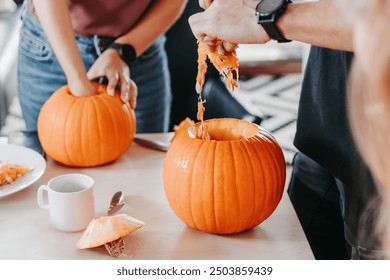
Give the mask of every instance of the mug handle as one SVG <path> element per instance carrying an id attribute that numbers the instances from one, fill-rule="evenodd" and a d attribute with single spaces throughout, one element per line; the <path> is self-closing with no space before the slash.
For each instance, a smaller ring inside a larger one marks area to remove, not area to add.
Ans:
<path id="1" fill-rule="evenodd" d="M 44 192 L 44 191 L 48 192 L 48 186 L 46 185 L 41 185 L 38 190 L 37 195 L 37 201 L 39 206 L 44 209 L 49 209 L 49 204 L 45 202 L 43 198 Z"/>

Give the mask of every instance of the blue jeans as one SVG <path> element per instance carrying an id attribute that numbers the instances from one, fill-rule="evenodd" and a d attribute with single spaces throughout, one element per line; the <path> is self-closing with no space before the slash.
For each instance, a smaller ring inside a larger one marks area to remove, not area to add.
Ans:
<path id="1" fill-rule="evenodd" d="M 50 96 L 60 87 L 67 84 L 65 75 L 52 49 L 36 16 L 32 14 L 25 5 L 22 14 L 22 23 L 18 61 L 18 92 L 27 131 L 37 131 L 37 120 L 41 107 Z M 164 49 L 165 37 L 161 37 L 133 63 L 129 64 L 131 77 L 137 85 L 138 91 L 137 107 L 135 111 L 137 124 L 137 133 L 168 132 L 171 99 L 170 80 L 166 54 Z M 78 48 L 87 70 L 92 66 L 102 49 L 96 44 L 96 40 L 101 40 L 92 37 L 75 36 Z"/>

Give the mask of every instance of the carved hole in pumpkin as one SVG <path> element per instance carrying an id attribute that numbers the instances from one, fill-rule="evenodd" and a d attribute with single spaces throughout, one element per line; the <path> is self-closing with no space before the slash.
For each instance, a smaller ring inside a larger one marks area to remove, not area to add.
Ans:
<path id="1" fill-rule="evenodd" d="M 246 139 L 250 138 L 259 133 L 260 129 L 257 125 L 244 120 L 229 118 L 220 118 L 218 119 L 212 119 L 204 121 L 207 125 L 207 131 L 210 136 L 210 140 L 219 141 L 232 141 L 237 140 Z M 201 123 L 199 122 L 192 126 L 188 129 L 188 133 L 191 138 L 196 138 L 197 133 L 196 133 Z"/>
<path id="2" fill-rule="evenodd" d="M 92 82 L 96 88 L 97 90 L 96 94 L 99 95 L 103 94 L 107 94 L 107 89 L 106 91 L 107 86 L 102 84 L 100 84 L 96 82 Z M 68 85 L 65 89 L 66 94 L 70 95 L 74 96 L 73 95 L 70 91 Z"/>

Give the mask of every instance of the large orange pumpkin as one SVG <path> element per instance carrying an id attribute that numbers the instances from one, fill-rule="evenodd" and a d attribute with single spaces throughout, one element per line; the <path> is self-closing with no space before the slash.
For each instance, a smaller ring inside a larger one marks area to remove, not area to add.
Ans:
<path id="1" fill-rule="evenodd" d="M 127 105 L 122 102 L 118 92 L 115 93 L 115 97 L 109 96 L 106 91 L 106 86 L 95 83 L 99 93 L 93 96 L 83 97 L 77 97 L 72 95 L 69 91 L 68 86 L 64 86 L 54 93 L 47 101 L 42 108 L 38 118 L 38 122 L 37 126 L 39 139 L 46 154 L 55 160 L 65 165 L 81 167 L 96 166 L 114 161 L 127 151 L 133 141 L 136 129 L 136 123 L 134 111 Z"/>
<path id="2" fill-rule="evenodd" d="M 205 120 L 211 140 L 204 140 L 195 138 L 185 131 L 179 132 L 173 140 L 164 162 L 163 175 L 164 188 L 169 203 L 174 212 L 184 223 L 193 228 L 206 232 L 220 234 L 227 234 L 240 232 L 257 226 L 272 214 L 280 201 L 284 189 L 286 174 L 285 160 L 281 149 L 276 140 L 264 129 L 252 123 L 242 120 L 225 118 Z M 196 123 L 196 128 L 201 123 Z"/>

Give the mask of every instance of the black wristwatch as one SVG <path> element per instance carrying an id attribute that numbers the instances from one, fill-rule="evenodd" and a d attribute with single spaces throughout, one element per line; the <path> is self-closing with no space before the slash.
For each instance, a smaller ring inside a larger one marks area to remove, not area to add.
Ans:
<path id="1" fill-rule="evenodd" d="M 122 59 L 128 64 L 129 64 L 137 59 L 136 52 L 133 46 L 132 46 L 128 44 L 122 44 L 114 42 L 115 43 L 111 43 L 107 48 L 108 49 L 113 49 L 117 51 Z"/>
<path id="2" fill-rule="evenodd" d="M 257 23 L 262 25 L 262 26 L 267 33 L 271 39 L 278 41 L 279 43 L 286 42 L 291 42 L 291 40 L 287 40 L 279 31 L 276 25 L 276 22 L 280 15 L 284 13 L 289 3 L 293 3 L 289 0 L 262 0 L 257 4 L 256 9 Z"/>

